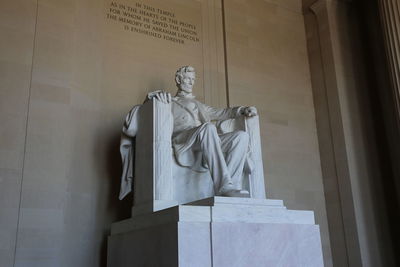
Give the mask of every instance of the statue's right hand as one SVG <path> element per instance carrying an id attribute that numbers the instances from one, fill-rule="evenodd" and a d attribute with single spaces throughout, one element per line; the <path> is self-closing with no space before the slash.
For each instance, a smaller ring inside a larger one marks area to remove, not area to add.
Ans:
<path id="1" fill-rule="evenodd" d="M 162 91 L 162 92 L 157 93 L 155 96 L 156 99 L 161 102 L 167 104 L 171 102 L 171 94 L 167 92 Z"/>
<path id="2" fill-rule="evenodd" d="M 159 91 L 156 91 L 149 93 L 147 97 L 148 99 L 152 99 L 154 98 L 161 102 L 166 104 L 170 103 L 172 98 L 170 93 L 161 90 L 157 90 Z"/>

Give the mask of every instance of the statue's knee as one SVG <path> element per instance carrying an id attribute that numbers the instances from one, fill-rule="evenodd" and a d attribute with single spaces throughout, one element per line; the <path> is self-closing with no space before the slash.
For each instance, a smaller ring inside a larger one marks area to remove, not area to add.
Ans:
<path id="1" fill-rule="evenodd" d="M 249 134 L 247 132 L 240 130 L 238 131 L 236 131 L 236 133 L 237 137 L 241 139 L 245 139 L 248 140 L 249 138 Z"/>
<path id="2" fill-rule="evenodd" d="M 242 142 L 246 144 L 248 144 L 250 138 L 248 133 L 244 131 L 243 131 L 240 130 L 235 132 L 235 137 Z"/>
<path id="3" fill-rule="evenodd" d="M 208 122 L 206 123 L 205 123 L 204 127 L 204 131 L 211 133 L 217 133 L 217 131 L 216 126 L 212 123 Z"/>

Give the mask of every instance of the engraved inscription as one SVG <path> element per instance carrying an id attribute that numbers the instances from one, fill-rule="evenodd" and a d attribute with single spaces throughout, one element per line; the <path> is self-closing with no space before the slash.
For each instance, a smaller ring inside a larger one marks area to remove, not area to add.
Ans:
<path id="1" fill-rule="evenodd" d="M 185 42 L 199 42 L 200 40 L 196 25 L 180 19 L 177 16 L 174 12 L 137 2 L 133 2 L 128 5 L 117 1 L 111 1 L 109 6 L 107 7 L 106 18 L 116 23 L 120 24 L 125 31 L 141 34 L 168 41 L 180 44 L 185 44 Z"/>

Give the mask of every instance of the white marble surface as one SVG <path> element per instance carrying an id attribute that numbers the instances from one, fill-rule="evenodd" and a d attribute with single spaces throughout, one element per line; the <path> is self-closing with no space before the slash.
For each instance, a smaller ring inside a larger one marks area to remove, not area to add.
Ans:
<path id="1" fill-rule="evenodd" d="M 212 242 L 210 242 L 210 223 L 188 222 L 178 223 L 178 250 L 179 266 L 198 267 L 213 266 L 212 261 Z"/>
<path id="2" fill-rule="evenodd" d="M 314 225 L 280 224 L 238 223 L 222 222 L 217 223 L 212 223 L 211 228 L 213 266 L 240 267 L 246 266 L 257 267 L 263 267 L 267 266 L 280 267 L 288 266 L 317 267 L 323 266 L 323 260 L 321 250 L 321 244 L 319 234 L 319 227 Z"/>
<path id="3" fill-rule="evenodd" d="M 284 207 L 284 205 L 283 200 L 273 199 L 266 199 L 244 198 L 226 197 L 214 196 L 216 197 L 212 197 L 201 199 L 187 204 L 185 205 L 198 206 L 211 206 L 227 204 L 228 205 L 240 205 L 261 206 L 273 206 Z"/>
<path id="4" fill-rule="evenodd" d="M 145 213 L 137 215 L 132 218 L 112 224 L 111 233 L 114 234 L 140 229 L 141 227 L 158 225 L 177 221 L 182 222 L 239 222 L 262 223 L 282 223 L 305 224 L 315 224 L 313 211 L 297 210 L 288 210 L 284 205 L 282 200 L 268 199 L 237 198 L 231 197 L 211 197 L 184 205 L 180 205 L 149 214 Z"/>
<path id="5" fill-rule="evenodd" d="M 182 266 L 186 267 L 197 266 L 201 267 L 214 266 L 222 267 L 245 266 L 291 266 L 318 267 L 323 266 L 319 226 L 314 224 L 313 211 L 299 211 L 287 210 L 281 200 L 222 197 L 213 197 L 190 204 L 177 206 L 150 214 L 144 214 L 112 225 L 112 230 L 108 245 L 108 256 L 109 266 Z M 161 264 L 153 259 L 159 257 L 164 260 Z M 140 242 L 146 243 L 143 247 Z"/>

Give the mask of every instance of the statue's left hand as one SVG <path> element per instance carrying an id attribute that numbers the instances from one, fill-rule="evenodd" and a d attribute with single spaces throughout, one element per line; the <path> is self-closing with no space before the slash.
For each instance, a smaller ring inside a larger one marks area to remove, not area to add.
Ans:
<path id="1" fill-rule="evenodd" d="M 257 110 L 255 107 L 251 106 L 252 107 L 244 107 L 242 113 L 244 116 L 249 117 L 257 116 L 258 115 Z"/>

